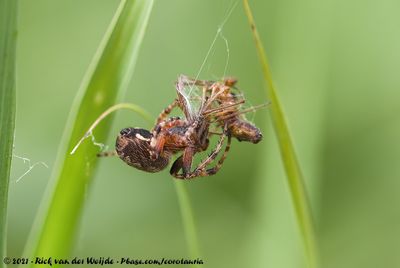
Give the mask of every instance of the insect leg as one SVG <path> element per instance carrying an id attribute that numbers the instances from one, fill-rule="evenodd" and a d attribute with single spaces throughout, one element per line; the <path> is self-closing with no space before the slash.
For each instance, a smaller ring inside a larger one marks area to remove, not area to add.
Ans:
<path id="1" fill-rule="evenodd" d="M 189 77 L 185 75 L 180 75 L 178 79 L 179 82 L 186 86 L 195 86 L 193 85 L 200 86 L 208 86 L 212 84 L 213 82 L 214 81 L 201 80 L 197 80 Z"/>
<path id="2" fill-rule="evenodd" d="M 266 107 L 270 105 L 270 102 L 268 102 L 266 103 L 248 108 L 240 111 L 238 111 L 234 113 L 228 113 L 230 114 L 225 113 L 224 116 L 222 111 L 221 115 L 216 114 L 214 117 L 218 119 L 215 121 L 220 121 L 224 120 L 237 116 L 250 112 L 253 112 L 261 108 L 262 108 Z"/>
<path id="3" fill-rule="evenodd" d="M 209 134 L 213 135 L 217 135 L 220 136 L 225 134 L 223 133 L 222 133 L 214 131 L 209 131 Z"/>
<path id="4" fill-rule="evenodd" d="M 245 103 L 245 100 L 241 100 L 241 101 L 234 103 L 217 107 L 217 108 L 207 110 L 202 114 L 207 115 L 208 115 L 216 113 L 227 109 L 232 107 L 241 105 L 241 104 Z"/>

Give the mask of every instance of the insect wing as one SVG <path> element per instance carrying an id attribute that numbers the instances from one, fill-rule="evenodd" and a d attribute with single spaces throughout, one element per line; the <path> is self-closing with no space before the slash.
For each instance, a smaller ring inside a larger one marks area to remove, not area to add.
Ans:
<path id="1" fill-rule="evenodd" d="M 204 100 L 202 94 L 202 87 L 198 85 L 192 80 L 186 76 L 182 75 L 178 78 L 176 85 L 177 94 L 182 107 L 181 108 L 183 111 L 185 116 L 188 120 L 193 122 L 198 117 Z"/>

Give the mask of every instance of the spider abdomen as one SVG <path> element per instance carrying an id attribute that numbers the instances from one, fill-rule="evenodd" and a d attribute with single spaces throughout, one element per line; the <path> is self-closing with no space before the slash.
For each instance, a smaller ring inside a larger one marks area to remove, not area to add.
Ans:
<path id="1" fill-rule="evenodd" d="M 124 128 L 120 133 L 117 138 L 116 143 L 116 151 L 119 157 L 126 163 L 131 166 L 144 171 L 153 173 L 158 172 L 162 170 L 168 165 L 170 158 L 171 154 L 167 153 L 163 153 L 156 159 L 152 159 L 150 156 L 151 147 L 150 146 L 150 141 L 152 136 L 150 132 L 144 129 L 136 128 Z"/>

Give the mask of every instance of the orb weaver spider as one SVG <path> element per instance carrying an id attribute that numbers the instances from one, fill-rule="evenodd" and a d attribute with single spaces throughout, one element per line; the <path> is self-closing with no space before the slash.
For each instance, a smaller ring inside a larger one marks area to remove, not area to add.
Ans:
<path id="1" fill-rule="evenodd" d="M 171 175 L 179 179 L 191 179 L 216 174 L 222 166 L 230 149 L 231 138 L 235 137 L 240 141 L 248 141 L 257 144 L 262 138 L 261 130 L 239 116 L 251 110 L 240 110 L 241 105 L 245 102 L 244 98 L 234 94 L 231 89 L 236 83 L 236 79 L 226 79 L 222 82 L 216 82 L 205 80 L 190 79 L 188 76 L 180 75 L 176 84 L 177 98 L 160 113 L 152 130 L 150 131 L 140 128 L 125 128 L 121 130 L 116 140 L 115 151 L 99 153 L 98 156 L 105 156 L 118 155 L 126 164 L 147 172 L 158 172 L 166 168 L 173 154 L 184 152 L 174 162 L 170 170 Z M 216 145 L 207 158 L 203 160 L 192 170 L 192 162 L 196 153 L 206 151 L 209 146 L 209 139 L 212 135 L 219 135 L 220 137 Z M 168 117 L 174 108 L 180 108 L 183 112 L 185 118 L 175 117 Z M 214 167 L 209 167 L 221 152 L 226 138 L 227 142 L 220 158 Z M 200 87 L 201 96 L 191 96 L 194 87 Z M 210 130 L 211 126 L 222 130 L 221 134 Z M 197 107 L 193 104 L 197 101 Z M 251 108 L 256 109 L 263 106 Z"/>

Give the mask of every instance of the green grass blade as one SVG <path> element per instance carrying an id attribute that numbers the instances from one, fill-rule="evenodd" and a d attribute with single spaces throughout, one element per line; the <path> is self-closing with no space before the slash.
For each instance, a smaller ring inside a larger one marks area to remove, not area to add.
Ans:
<path id="1" fill-rule="evenodd" d="M 17 7 L 18 1 L 14 0 L 0 0 L 0 258 L 0 267 L 3 267 L 3 258 L 6 252 L 6 222 L 9 178 L 12 156 L 14 133 L 16 97 L 15 91 L 16 83 L 16 29 Z"/>
<path id="2" fill-rule="evenodd" d="M 182 222 L 184 227 L 185 234 L 189 250 L 190 257 L 194 259 L 200 257 L 200 252 L 198 246 L 197 232 L 196 229 L 195 222 L 190 200 L 185 183 L 188 183 L 185 181 L 175 180 L 175 187 L 178 199 L 178 201 L 182 218 Z M 198 267 L 198 265 L 194 265 L 194 267 Z"/>
<path id="3" fill-rule="evenodd" d="M 145 0 L 130 0 L 121 2 L 111 23 L 97 51 L 83 80 L 71 110 L 60 146 L 49 186 L 45 197 L 42 203 L 26 249 L 27 256 L 60 257 L 66 257 L 70 254 L 76 235 L 78 222 L 81 214 L 86 192 L 90 186 L 90 182 L 97 163 L 96 155 L 98 148 L 91 143 L 89 139 L 85 140 L 74 154 L 69 153 L 96 118 L 108 108 L 121 99 L 126 91 L 129 80 L 130 81 L 153 3 L 153 1 Z M 96 129 L 93 133 L 97 141 L 106 140 L 112 117 L 107 117 Z M 37 232 L 39 237 L 35 237 Z"/>
<path id="4" fill-rule="evenodd" d="M 243 0 L 245 12 L 248 18 L 256 46 L 256 49 L 260 60 L 265 81 L 268 86 L 267 94 L 272 103 L 270 108 L 272 121 L 279 145 L 281 155 L 288 181 L 298 224 L 301 232 L 309 267 L 317 267 L 317 250 L 314 229 L 311 212 L 307 198 L 301 171 L 290 135 L 282 107 L 279 100 L 273 81 L 267 57 L 257 30 L 252 13 L 247 0 Z"/>

